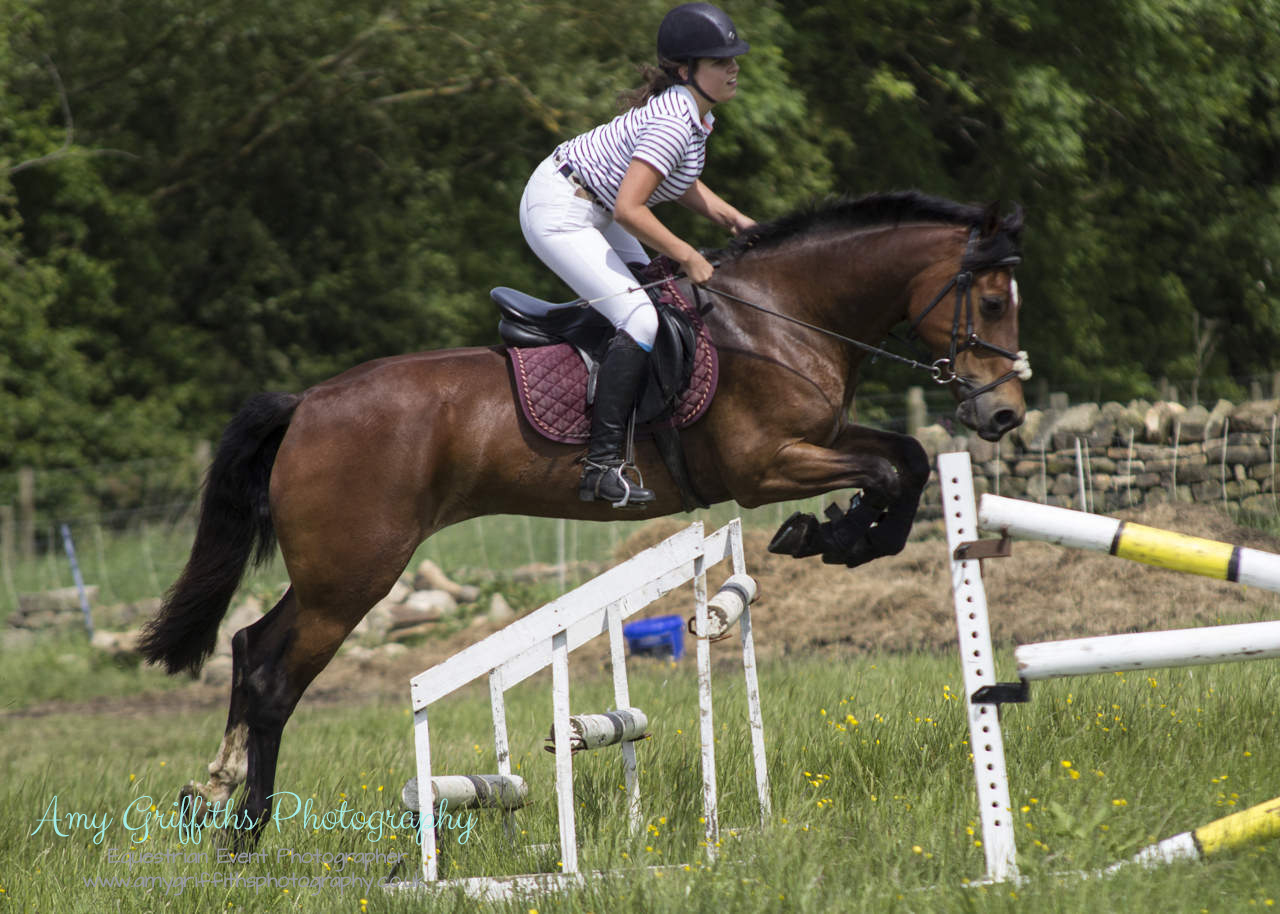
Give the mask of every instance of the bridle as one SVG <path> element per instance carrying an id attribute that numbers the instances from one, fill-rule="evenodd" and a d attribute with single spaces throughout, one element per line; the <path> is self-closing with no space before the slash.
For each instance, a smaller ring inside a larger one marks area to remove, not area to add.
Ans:
<path id="1" fill-rule="evenodd" d="M 969 262 L 977 246 L 978 232 L 976 228 L 971 230 L 962 262 L 962 268 L 932 300 L 911 323 L 907 334 L 908 341 L 916 337 L 918 328 L 931 311 L 954 289 L 955 300 L 948 356 L 935 361 L 930 367 L 935 382 L 941 384 L 956 383 L 964 389 L 963 400 L 972 399 L 1015 378 L 1024 381 L 1029 380 L 1032 375 L 1027 352 L 1022 350 L 1015 353 L 981 338 L 976 334 L 972 298 L 972 290 L 975 271 L 963 268 L 964 263 Z M 973 382 L 956 372 L 956 360 L 961 353 L 972 349 L 983 349 L 1003 356 L 1013 362 L 1012 369 L 999 378 L 980 387 L 974 387 Z M 981 272 L 1002 268 L 1011 269 L 1021 263 L 1020 255 L 1012 254 L 982 266 Z M 965 322 L 963 337 L 960 328 L 962 314 Z"/>
<path id="2" fill-rule="evenodd" d="M 1021 262 L 1021 256 L 1012 254 L 983 265 L 977 270 L 964 268 L 976 249 L 979 234 L 976 228 L 971 230 L 960 270 L 930 302 L 912 322 L 908 332 L 908 340 L 912 339 L 923 320 L 953 289 L 955 301 L 948 355 L 929 364 L 909 358 L 764 307 L 718 288 L 692 285 L 695 299 L 704 291 L 839 340 L 871 354 L 927 371 L 939 385 L 956 384 L 963 389 L 962 401 L 973 399 L 1013 379 L 1029 380 L 1032 374 L 1027 352 L 1020 350 L 1015 353 L 981 338 L 976 332 L 972 301 L 973 280 L 977 274 L 1000 268 L 1012 268 Z M 956 359 L 964 351 L 980 348 L 1003 356 L 1013 362 L 1012 369 L 999 378 L 980 387 L 956 372 Z M 961 332 L 962 317 L 965 323 L 963 336 Z M 697 302 L 700 311 L 705 309 Z"/>

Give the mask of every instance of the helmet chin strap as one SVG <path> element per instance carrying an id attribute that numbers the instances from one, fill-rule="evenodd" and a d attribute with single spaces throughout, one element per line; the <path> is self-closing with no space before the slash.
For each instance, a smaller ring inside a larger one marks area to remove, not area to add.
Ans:
<path id="1" fill-rule="evenodd" d="M 680 84 L 691 87 L 693 89 L 707 101 L 713 105 L 719 104 L 719 101 L 711 96 L 701 88 L 694 77 L 694 70 L 695 62 L 691 61 L 687 64 L 690 75 L 686 78 L 680 77 L 678 71 L 675 74 Z"/>
<path id="2" fill-rule="evenodd" d="M 685 81 L 685 84 L 690 86 L 700 94 L 705 99 L 713 105 L 719 104 L 717 100 L 713 98 L 700 87 L 696 80 L 691 77 Z"/>

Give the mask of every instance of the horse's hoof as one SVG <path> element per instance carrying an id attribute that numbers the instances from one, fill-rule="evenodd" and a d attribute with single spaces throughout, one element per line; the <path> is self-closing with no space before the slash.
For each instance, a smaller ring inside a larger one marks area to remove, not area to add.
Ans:
<path id="1" fill-rule="evenodd" d="M 182 787 L 179 793 L 178 804 L 181 816 L 191 827 L 193 831 L 199 831 L 206 816 L 209 804 L 202 791 L 201 786 L 195 781 L 191 781 Z"/>
<path id="2" fill-rule="evenodd" d="M 793 556 L 799 558 L 814 555 L 824 551 L 824 546 L 821 541 L 820 524 L 813 515 L 796 512 L 783 522 L 771 540 L 767 548 L 770 553 Z"/>

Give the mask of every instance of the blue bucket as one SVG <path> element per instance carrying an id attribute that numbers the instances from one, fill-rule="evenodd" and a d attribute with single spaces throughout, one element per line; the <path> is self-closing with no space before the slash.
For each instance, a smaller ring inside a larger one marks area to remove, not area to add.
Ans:
<path id="1" fill-rule="evenodd" d="M 684 654 L 684 642 L 685 620 L 681 615 L 668 615 L 640 620 L 623 626 L 623 633 L 631 655 L 651 654 L 659 656 L 670 654 L 673 660 L 679 660 Z"/>

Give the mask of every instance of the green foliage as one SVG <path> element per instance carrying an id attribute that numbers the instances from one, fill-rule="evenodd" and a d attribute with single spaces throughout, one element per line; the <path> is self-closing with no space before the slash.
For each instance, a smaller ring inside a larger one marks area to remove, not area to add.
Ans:
<path id="1" fill-rule="evenodd" d="M 566 291 L 523 245 L 514 211 L 527 174 L 560 141 L 613 115 L 618 93 L 637 82 L 666 3 L 606 0 L 583 7 L 484 0 L 426 2 L 181 0 L 0 0 L 0 331 L 0 470 L 22 463 L 63 466 L 185 451 L 191 438 L 213 438 L 245 396 L 262 389 L 299 389 L 367 359 L 418 349 L 495 342 L 488 288 L 503 283 L 555 298 Z M 1275 253 L 1280 247 L 1280 2 L 1202 1 L 1105 4 L 899 0 L 762 1 L 730 9 L 751 46 L 738 99 L 719 110 L 706 181 L 754 218 L 769 219 L 821 195 L 911 187 L 963 199 L 1015 199 L 1027 205 L 1024 341 L 1040 375 L 1065 388 L 1087 382 L 1107 397 L 1150 393 L 1160 375 L 1203 379 L 1221 393 L 1272 369 L 1280 332 Z M 723 245 L 719 230 L 675 206 L 661 214 L 698 245 Z"/>
<path id="2" fill-rule="evenodd" d="M 1271 260 L 1275 247 L 1274 194 L 1280 160 L 1280 77 L 1276 4 L 1190 2 L 1074 5 L 1016 0 L 980 5 L 883 0 L 870 3 L 784 3 L 796 24 L 795 75 L 829 134 L 838 178 L 859 191 L 909 184 L 967 199 L 1016 198 L 1029 208 L 1026 266 L 1019 278 L 1028 304 L 1022 341 L 1056 386 L 1098 382 L 1104 396 L 1124 397 L 1147 392 L 1154 376 L 1247 376 L 1270 371 L 1280 334 Z M 1219 345 L 1210 365 L 1187 366 L 1185 358 L 1196 349 L 1197 316 L 1218 320 Z"/>

